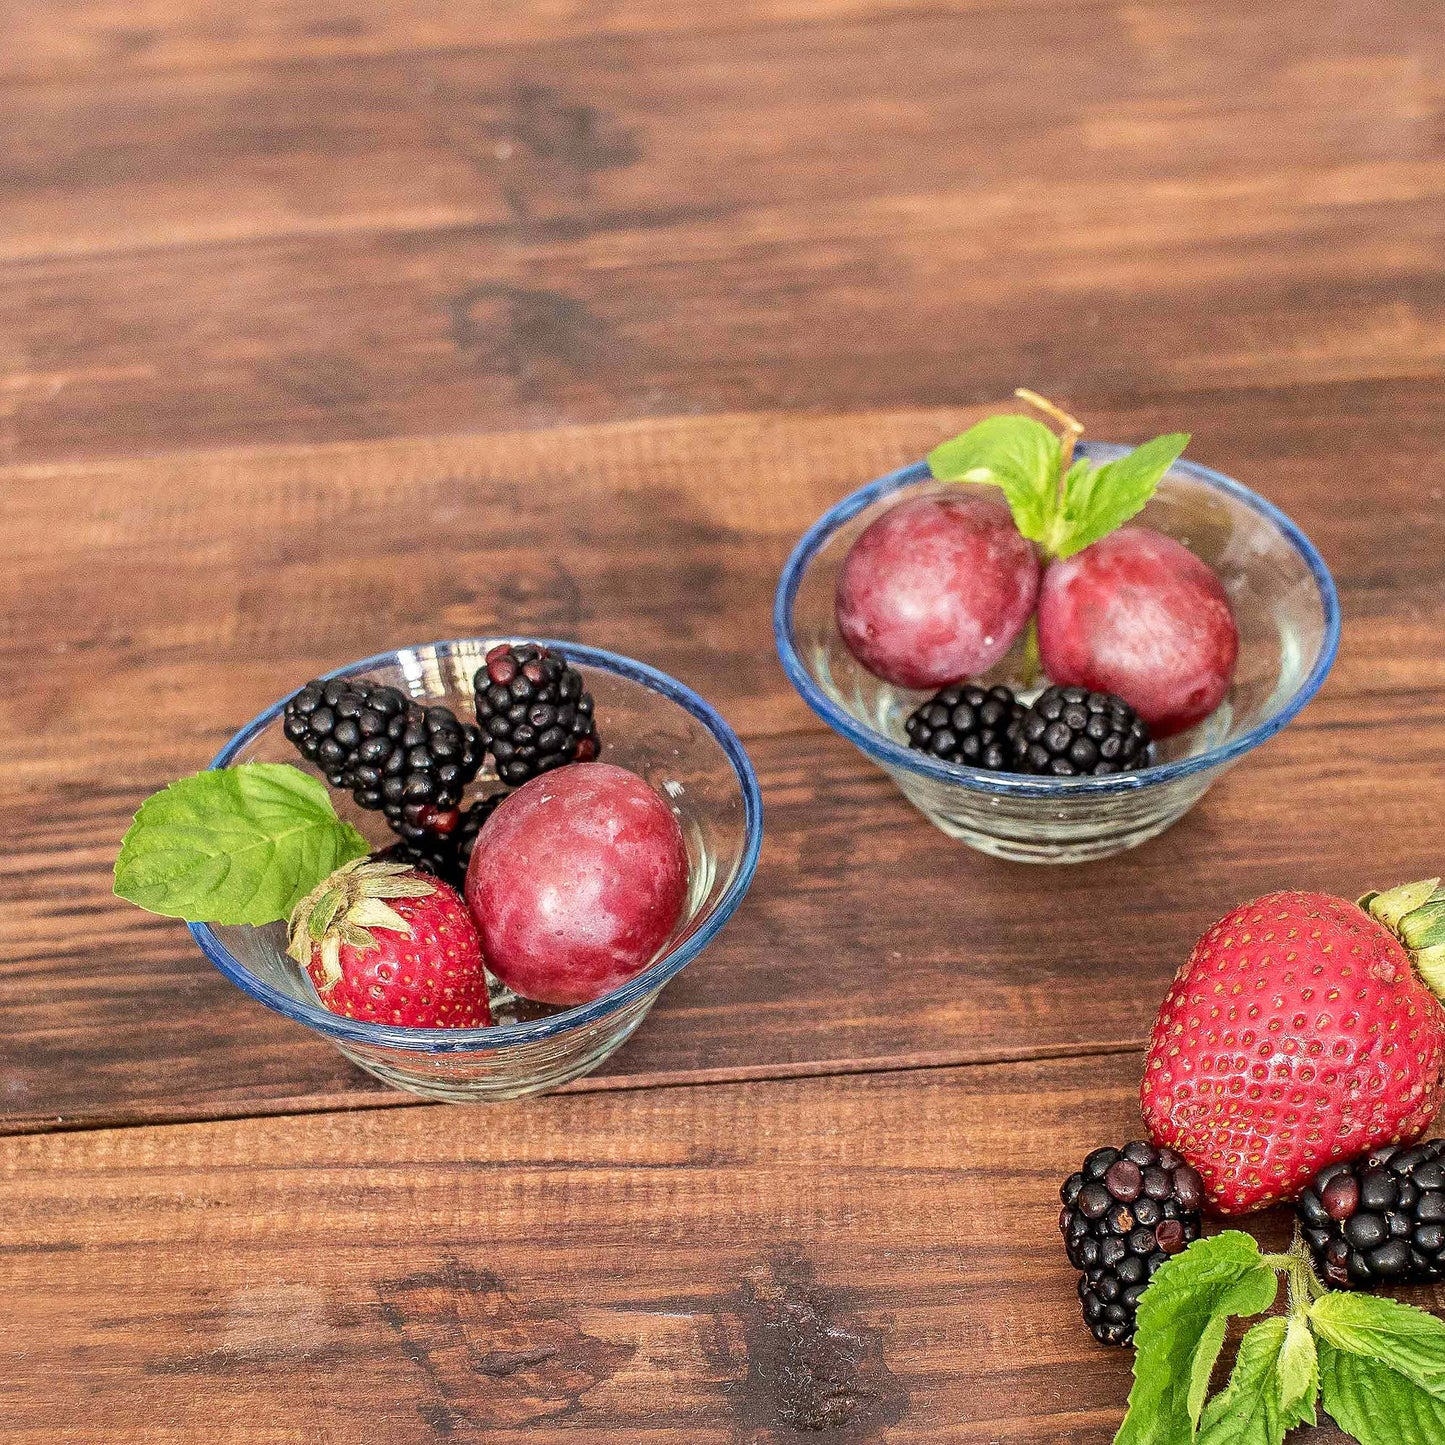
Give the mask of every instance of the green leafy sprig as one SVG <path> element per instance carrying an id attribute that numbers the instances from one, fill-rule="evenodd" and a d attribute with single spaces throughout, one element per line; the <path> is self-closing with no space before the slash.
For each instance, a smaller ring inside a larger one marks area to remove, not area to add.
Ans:
<path id="1" fill-rule="evenodd" d="M 1287 1254 L 1263 1254 L 1249 1234 L 1231 1231 L 1197 1242 L 1162 1266 L 1139 1302 L 1133 1389 L 1115 1445 L 1282 1445 L 1287 1430 L 1316 1421 L 1317 1403 L 1362 1445 L 1438 1445 L 1445 1440 L 1445 1321 L 1388 1297 L 1329 1292 L 1316 1275 L 1307 1249 L 1298 1238 Z M 1288 1283 L 1288 1313 L 1263 1319 L 1244 1334 L 1229 1378 L 1212 1397 L 1209 1388 L 1231 1318 L 1257 1317 L 1275 1304 L 1281 1273 Z"/>
<path id="2" fill-rule="evenodd" d="M 993 484 L 1003 491 L 1019 531 L 1053 557 L 1069 557 L 1115 530 L 1143 508 L 1170 467 L 1190 442 L 1188 433 L 1162 435 L 1101 466 L 1074 456 L 1075 445 L 1084 428 L 1081 423 L 1035 393 L 1021 388 L 1015 394 L 1049 415 L 1061 426 L 1059 435 L 1032 417 L 1012 415 L 990 417 L 932 451 L 927 458 L 932 474 L 940 480 Z"/>
<path id="3" fill-rule="evenodd" d="M 249 763 L 185 777 L 145 800 L 124 838 L 114 871 L 114 893 L 152 912 L 192 922 L 258 925 L 288 918 L 299 901 L 340 866 L 368 854 L 371 848 L 359 831 L 338 819 L 323 783 L 288 764 Z"/>

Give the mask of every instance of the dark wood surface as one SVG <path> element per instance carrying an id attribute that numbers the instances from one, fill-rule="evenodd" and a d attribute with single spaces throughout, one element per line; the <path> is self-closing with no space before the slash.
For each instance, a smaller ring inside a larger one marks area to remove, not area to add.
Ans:
<path id="1" fill-rule="evenodd" d="M 1141 1043 L 1169 978 L 1202 928 L 1246 895 L 1301 883 L 1348 893 L 1438 868 L 1431 786 L 1445 684 L 1436 638 L 1445 536 L 1433 498 L 1432 384 L 1395 382 L 1297 392 L 1235 393 L 1097 410 L 1103 435 L 1134 437 L 1190 419 L 1200 456 L 1254 480 L 1313 532 L 1339 576 L 1349 623 L 1336 675 L 1298 722 L 1228 776 L 1180 826 L 1140 851 L 1087 868 L 1039 871 L 978 856 L 923 824 L 883 775 L 815 722 L 788 687 L 771 649 L 770 589 L 792 540 L 831 500 L 966 423 L 968 412 L 867 415 L 846 420 L 738 418 L 112 463 L 11 473 L 17 537 L 0 595 L 16 633 L 6 656 L 27 681 L 1 766 L 11 954 L 0 980 L 6 1123 L 17 1129 L 398 1102 L 309 1034 L 257 1008 L 210 968 L 179 925 L 121 906 L 108 896 L 115 846 L 139 800 L 162 781 L 202 766 L 236 726 L 317 671 L 392 645 L 509 629 L 576 637 L 655 662 L 711 696 L 747 738 L 765 788 L 768 834 L 757 884 L 721 943 L 671 985 L 639 1038 L 582 1088 L 1101 1051 Z M 1337 505 L 1346 487 L 1369 494 L 1370 508 Z"/>
<path id="2" fill-rule="evenodd" d="M 0 6 L 0 658 L 0 1162 L 10 1223 L 0 1254 L 15 1327 L 0 1348 L 0 1430 L 17 1441 L 560 1440 L 1107 1442 L 1119 1416 L 1127 1368 L 1083 1336 L 1054 1232 L 1053 1188 L 1089 1146 L 1133 1130 L 1137 1053 L 1167 980 L 1203 926 L 1240 899 L 1288 883 L 1351 892 L 1439 870 L 1445 365 L 1445 44 L 1433 4 L 1388 0 L 1365 13 L 1300 4 L 847 0 L 394 5 L 372 0 L 43 0 Z M 314 672 L 391 645 L 502 628 L 572 637 L 646 658 L 702 690 L 743 733 L 763 781 L 769 832 L 755 889 L 719 943 L 674 983 L 630 1046 L 566 1098 L 462 1114 L 414 1107 L 234 991 L 171 925 L 109 897 L 114 848 L 141 797 L 208 758 L 236 725 Z M 1078 870 L 1036 870 L 982 858 L 938 835 L 791 694 L 771 652 L 770 593 L 792 540 L 830 502 L 997 405 L 1021 381 L 1058 395 L 1111 440 L 1189 428 L 1195 456 L 1259 488 L 1303 524 L 1336 572 L 1347 620 L 1338 667 L 1316 703 L 1172 831 L 1136 853 Z M 780 1301 L 820 1310 L 859 1362 L 854 1426 L 809 1434 L 771 1388 Z"/>
<path id="3" fill-rule="evenodd" d="M 513 33 L 493 4 L 468 20 L 417 22 L 412 48 L 390 49 L 406 26 L 380 2 L 351 17 L 278 2 L 241 21 L 239 0 L 151 4 L 186 20 L 157 26 L 97 2 L 77 27 L 57 0 L 38 8 L 14 4 L 12 63 L 48 73 L 0 98 L 8 159 L 0 171 L 0 332 L 10 455 L 24 460 L 266 441 L 302 441 L 739 409 L 832 409 L 996 400 L 1023 379 L 1076 402 L 1128 392 L 1432 375 L 1442 363 L 1441 247 L 1445 234 L 1438 84 L 1445 44 L 1431 0 L 1385 0 L 1364 14 L 1291 0 L 1262 15 L 1253 0 L 1193 4 L 755 5 L 735 18 L 726 6 L 609 5 L 611 34 L 587 34 L 587 5 L 553 5 Z M 313 55 L 289 40 L 311 21 Z M 111 62 L 95 55 L 96 36 L 110 35 Z"/>
<path id="4" fill-rule="evenodd" d="M 66 1439 L 472 1441 L 918 1442 L 981 1445 L 1108 1445 L 1128 1386 L 1128 1355 L 1096 1349 L 1066 1308 L 1073 1286 L 1057 1240 L 1057 1179 L 1099 1138 L 1131 1129 L 1137 1054 L 1093 1063 L 1055 1062 L 561 1098 L 456 1117 L 436 1108 L 14 1139 L 6 1154 L 7 1276 L 29 1309 L 0 1345 L 0 1406 L 16 1444 L 49 1441 L 62 1420 Z M 821 1388 L 808 1375 L 832 1381 L 850 1425 L 814 1431 Z M 829 1327 L 824 1347 L 780 1325 L 788 1310 Z M 1259 1228 L 1276 1245 L 1285 1221 L 1271 1216 Z M 1445 1293 L 1414 1294 L 1439 1309 Z"/>

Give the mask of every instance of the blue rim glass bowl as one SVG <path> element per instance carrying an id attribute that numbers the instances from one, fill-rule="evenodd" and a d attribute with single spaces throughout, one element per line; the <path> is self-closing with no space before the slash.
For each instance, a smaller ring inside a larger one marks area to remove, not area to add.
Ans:
<path id="1" fill-rule="evenodd" d="M 1238 482 L 1199 464 L 1180 460 L 1172 468 L 1137 521 L 1182 541 L 1214 568 L 1230 597 L 1240 629 L 1240 657 L 1229 695 L 1214 714 L 1189 732 L 1156 745 L 1154 767 L 1112 777 L 1057 779 L 988 772 L 945 762 L 908 748 L 903 722 L 926 695 L 890 686 L 865 671 L 848 653 L 833 619 L 837 570 L 857 536 L 898 499 L 957 487 L 935 481 L 922 461 L 882 477 L 847 497 L 819 519 L 799 541 L 782 572 L 774 603 L 775 641 L 784 670 L 803 699 L 820 718 L 889 773 L 909 800 L 946 833 L 995 856 L 1038 863 L 1081 862 L 1144 843 L 1182 816 L 1227 768 L 1282 729 L 1316 693 L 1332 666 L 1339 642 L 1340 618 L 1336 587 L 1318 551 L 1286 515 Z M 1018 684 L 1022 643 L 983 680 Z M 1099 463 L 1126 453 L 1130 448 L 1096 442 L 1080 444 L 1080 453 Z"/>
<path id="2" fill-rule="evenodd" d="M 525 1002 L 492 981 L 495 1026 L 483 1029 L 419 1029 L 365 1023 L 333 1014 L 321 1005 L 306 975 L 286 956 L 283 924 L 259 928 L 188 924 L 198 946 L 224 975 L 258 1002 L 327 1038 L 354 1063 L 390 1084 L 427 1097 L 454 1102 L 510 1099 L 550 1089 L 593 1070 L 633 1033 L 664 986 L 714 939 L 742 901 L 755 871 L 762 839 L 762 804 L 754 769 L 738 737 L 718 712 L 690 689 L 651 667 L 605 651 L 568 642 L 549 642 L 581 670 L 595 702 L 604 757 L 647 778 L 675 811 L 687 840 L 692 876 L 684 916 L 658 957 L 640 974 L 601 1000 L 560 1011 Z M 391 684 L 424 703 L 443 703 L 464 718 L 472 715 L 471 679 L 490 648 L 510 637 L 440 642 L 386 653 L 341 668 L 328 676 L 364 676 Z M 213 769 L 252 760 L 303 763 L 281 731 L 282 699 L 241 729 L 212 761 Z M 347 796 L 332 793 L 338 812 L 379 846 L 395 840 L 378 814 L 358 810 Z"/>

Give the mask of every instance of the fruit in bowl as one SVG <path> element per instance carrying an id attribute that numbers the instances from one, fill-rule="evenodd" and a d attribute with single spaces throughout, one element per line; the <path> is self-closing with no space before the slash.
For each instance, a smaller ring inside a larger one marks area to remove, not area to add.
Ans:
<path id="1" fill-rule="evenodd" d="M 492 1024 L 487 962 L 495 954 L 494 974 L 522 998 L 559 1007 L 599 999 L 646 968 L 675 929 L 689 894 L 690 863 L 681 828 L 669 805 L 639 776 L 615 764 L 592 763 L 602 743 L 582 676 L 558 651 L 526 642 L 493 646 L 474 676 L 477 722 L 463 721 L 445 705 L 421 705 L 396 687 L 366 678 L 314 679 L 292 696 L 283 708 L 283 736 L 359 807 L 382 815 L 396 840 L 378 849 L 337 815 L 324 783 L 288 764 L 248 762 L 184 778 L 146 801 L 126 835 L 116 866 L 115 892 L 151 911 L 202 925 L 288 924 L 288 953 L 306 974 L 325 1010 L 358 1021 L 421 1029 L 482 1028 Z M 461 892 L 470 868 L 477 879 L 477 916 Z M 472 783 L 488 792 L 467 801 Z"/>
<path id="2" fill-rule="evenodd" d="M 1032 615 L 1039 587 L 1040 564 L 1035 548 L 1020 534 L 1004 502 L 982 495 L 916 498 L 892 507 L 860 536 L 848 554 L 838 578 L 836 600 L 837 624 L 850 650 L 869 671 L 897 685 L 916 689 L 934 688 L 989 670 L 1009 651 Z"/>
<path id="3" fill-rule="evenodd" d="M 328 876 L 291 911 L 288 927 L 288 953 L 305 968 L 322 1002 L 333 1011 L 348 1017 L 408 1027 L 479 1027 L 491 1024 L 490 1002 L 477 929 L 461 897 L 445 883 L 422 875 L 408 865 L 364 860 L 350 862 Z"/>
<path id="4" fill-rule="evenodd" d="M 605 763 L 579 763 L 528 781 L 500 806 L 477 840 L 466 881 L 466 897 L 480 928 L 488 968 L 521 997 L 568 1006 L 603 996 L 641 971 L 659 951 L 681 916 L 688 886 L 687 851 L 682 831 L 671 809 L 646 782 L 622 768 Z"/>
<path id="5" fill-rule="evenodd" d="M 1238 655 L 1238 629 L 1226 591 L 1211 569 L 1180 542 L 1129 521 L 1143 508 L 1190 438 L 1182 434 L 1162 436 L 1099 466 L 1074 453 L 1082 425 L 1030 391 L 1018 392 L 1062 427 L 1058 435 L 1030 416 L 993 416 L 931 452 L 928 462 L 935 479 L 998 487 L 1001 499 L 976 490 L 905 499 L 880 515 L 855 539 L 838 573 L 834 616 L 843 641 L 862 668 L 899 687 L 937 691 L 908 718 L 909 745 L 941 759 L 991 771 L 1095 777 L 1150 766 L 1150 743 L 1194 726 L 1214 711 L 1228 692 Z M 996 667 L 1023 636 L 1018 689 L 993 684 L 994 703 L 969 701 L 963 690 L 987 690 L 981 675 Z M 1016 714 L 997 737 L 1004 711 Z"/>
<path id="6" fill-rule="evenodd" d="M 1052 680 L 1125 697 L 1156 738 L 1164 738 L 1191 728 L 1214 712 L 1228 692 L 1239 651 L 1238 630 L 1228 598 L 1215 572 L 1177 540 L 1143 527 L 1126 525 L 1074 555 L 1051 562 L 1045 575 L 1036 618 L 1042 667 Z"/>

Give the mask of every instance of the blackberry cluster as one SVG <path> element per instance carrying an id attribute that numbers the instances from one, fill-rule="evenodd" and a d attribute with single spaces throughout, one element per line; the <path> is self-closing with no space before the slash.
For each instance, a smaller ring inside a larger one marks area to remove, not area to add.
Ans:
<path id="1" fill-rule="evenodd" d="M 1355 1160 L 1332 1164 L 1321 1170 L 1297 1203 L 1303 1234 L 1329 1283 L 1339 1287 L 1371 1288 L 1378 1285 L 1434 1282 L 1445 1279 L 1445 1138 L 1408 1146 L 1396 1145 L 1379 1148 Z"/>
<path id="2" fill-rule="evenodd" d="M 474 677 L 476 717 L 486 749 L 491 753 L 500 781 L 513 788 L 544 772 L 569 763 L 595 759 L 599 749 L 592 697 L 584 690 L 582 674 L 559 655 L 536 644 L 502 645 L 493 648 Z"/>
<path id="3" fill-rule="evenodd" d="M 1200 1235 L 1204 1188 L 1201 1175 L 1171 1150 L 1135 1140 L 1118 1149 L 1110 1147 L 1094 1150 L 1062 1187 L 1060 1225 L 1070 1263 L 1082 1272 L 1078 1289 L 1084 1319 L 1099 1344 L 1125 1346 L 1133 1340 L 1139 1299 L 1159 1267 Z"/>
<path id="4" fill-rule="evenodd" d="M 1013 734 L 1018 771 L 1049 776 L 1102 776 L 1147 766 L 1150 741 L 1148 728 L 1126 702 L 1112 694 L 1054 685 L 1045 689 L 1018 722 Z"/>
<path id="5" fill-rule="evenodd" d="M 449 833 L 434 832 L 416 841 L 401 840 L 371 855 L 376 861 L 404 863 L 445 882 L 460 892 L 464 886 L 471 855 L 479 831 L 507 794 L 497 793 L 475 801 L 461 813 L 457 826 Z"/>
<path id="6" fill-rule="evenodd" d="M 414 842 L 456 829 L 464 789 L 479 772 L 485 754 L 477 727 L 460 722 L 449 709 L 439 706 L 421 707 L 394 687 L 358 680 L 331 679 L 309 681 L 284 707 L 284 733 L 305 757 L 318 764 L 333 787 L 350 791 L 359 807 L 383 811 L 391 827 L 407 840 Z"/>
<path id="7" fill-rule="evenodd" d="M 996 771 L 1012 771 L 1015 753 L 1008 733 L 1025 712 L 1010 689 L 1002 685 L 986 689 L 970 684 L 958 684 L 944 688 L 911 714 L 904 725 L 911 747 L 952 763 Z"/>
<path id="8" fill-rule="evenodd" d="M 1148 766 L 1151 738 L 1147 727 L 1120 697 L 1076 687 L 1049 686 L 1025 709 L 1008 687 L 999 685 L 986 690 L 973 684 L 954 684 L 940 691 L 910 714 L 905 725 L 910 747 L 950 762 L 995 771 L 1051 776 L 1100 776 Z"/>

